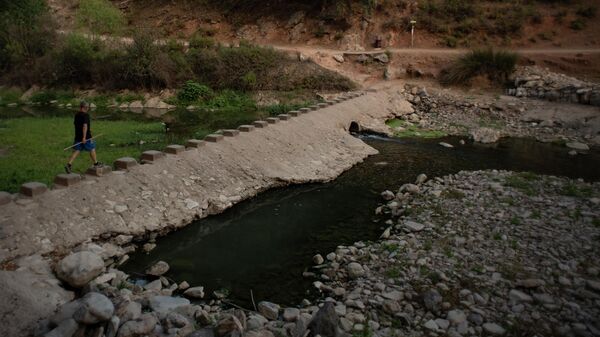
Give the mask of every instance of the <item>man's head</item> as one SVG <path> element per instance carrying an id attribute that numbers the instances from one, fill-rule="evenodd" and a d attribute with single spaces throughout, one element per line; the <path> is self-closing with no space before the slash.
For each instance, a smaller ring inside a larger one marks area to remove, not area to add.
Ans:
<path id="1" fill-rule="evenodd" d="M 80 112 L 88 112 L 90 107 L 88 102 L 84 101 L 81 101 L 80 104 Z"/>

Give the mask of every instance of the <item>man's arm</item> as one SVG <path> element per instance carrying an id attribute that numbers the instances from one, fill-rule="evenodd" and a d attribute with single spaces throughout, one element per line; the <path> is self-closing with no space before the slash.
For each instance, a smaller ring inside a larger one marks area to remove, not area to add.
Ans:
<path id="1" fill-rule="evenodd" d="M 82 143 L 85 143 L 86 141 L 86 137 L 88 128 L 88 124 L 86 123 L 84 124 L 83 125 L 83 134 Z"/>

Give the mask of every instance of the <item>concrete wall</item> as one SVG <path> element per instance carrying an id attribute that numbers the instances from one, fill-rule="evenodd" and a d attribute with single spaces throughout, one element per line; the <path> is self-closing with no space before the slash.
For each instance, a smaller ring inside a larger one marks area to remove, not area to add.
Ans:
<path id="1" fill-rule="evenodd" d="M 148 231 L 164 231 L 184 226 L 197 219 L 221 212 L 239 201 L 249 198 L 266 189 L 294 183 L 320 182 L 329 181 L 376 151 L 348 133 L 347 129 L 354 120 L 366 129 L 385 129 L 384 120 L 412 109 L 408 103 L 392 91 L 381 91 L 349 96 L 339 102 L 304 113 L 292 113 L 288 121 L 284 116 L 276 123 L 248 132 L 225 131 L 220 134 L 230 136 L 207 138 L 202 146 L 181 151 L 181 147 L 170 147 L 165 155 L 151 162 L 152 155 L 146 156 L 147 164 L 134 166 L 127 169 L 108 172 L 101 176 L 85 175 L 82 180 L 62 183 L 71 186 L 46 191 L 38 185 L 25 186 L 21 194 L 9 196 L 5 204 L 0 207 L 0 262 L 33 254 L 42 254 L 69 248 L 91 238 L 108 239 L 119 234 L 140 235 Z M 104 172 L 90 172 L 98 175 Z"/>

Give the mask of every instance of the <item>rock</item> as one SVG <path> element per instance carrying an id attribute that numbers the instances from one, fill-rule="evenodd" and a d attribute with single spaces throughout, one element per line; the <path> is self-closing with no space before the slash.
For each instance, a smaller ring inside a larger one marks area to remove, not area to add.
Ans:
<path id="1" fill-rule="evenodd" d="M 406 192 L 413 193 L 411 194 L 416 194 L 420 192 L 420 187 L 414 184 L 405 184 L 401 186 L 399 190 L 399 193 Z"/>
<path id="2" fill-rule="evenodd" d="M 202 329 L 195 331 L 190 334 L 189 334 L 185 337 L 213 337 L 215 336 L 214 331 L 212 328 L 202 328 Z"/>
<path id="3" fill-rule="evenodd" d="M 419 174 L 416 179 L 415 183 L 416 185 L 420 185 L 426 182 L 428 178 L 427 175 L 423 174 Z"/>
<path id="4" fill-rule="evenodd" d="M 76 300 L 63 304 L 59 309 L 54 315 L 50 317 L 50 322 L 55 325 L 58 325 L 65 320 L 72 318 L 76 311 L 80 308 L 81 304 L 80 300 Z"/>
<path id="5" fill-rule="evenodd" d="M 436 289 L 429 289 L 422 294 L 421 297 L 423 301 L 425 308 L 433 312 L 435 312 L 439 310 L 440 305 L 443 300 L 443 298 Z"/>
<path id="6" fill-rule="evenodd" d="M 125 322 L 130 320 L 134 320 L 140 317 L 142 313 L 142 306 L 140 303 L 133 301 L 128 300 L 121 302 L 116 306 L 115 315 L 119 318 L 121 322 Z"/>
<path id="7" fill-rule="evenodd" d="M 536 288 L 542 286 L 543 286 L 547 283 L 543 280 L 539 279 L 526 279 L 524 280 L 517 280 L 515 284 L 519 287 L 528 288 Z"/>
<path id="8" fill-rule="evenodd" d="M 329 261 L 335 261 L 337 257 L 336 253 L 332 252 L 333 253 L 330 253 L 326 255 L 326 259 Z"/>
<path id="9" fill-rule="evenodd" d="M 510 300 L 517 303 L 526 302 L 532 302 L 533 298 L 530 296 L 521 291 L 514 289 L 509 292 L 509 296 Z"/>
<path id="10" fill-rule="evenodd" d="M 586 144 L 578 142 L 569 142 L 565 144 L 567 147 L 576 150 L 583 151 L 587 151 L 589 150 L 589 146 Z"/>
<path id="11" fill-rule="evenodd" d="M 189 305 L 190 301 L 184 298 L 175 297 L 167 296 L 154 296 L 149 299 L 149 306 L 153 311 L 160 312 L 171 311 L 183 306 Z"/>
<path id="12" fill-rule="evenodd" d="M 190 325 L 190 321 L 187 318 L 180 314 L 175 312 L 171 312 L 167 314 L 166 318 L 164 318 L 163 326 L 168 329 L 175 328 L 179 328 L 179 329 L 187 326 Z"/>
<path id="13" fill-rule="evenodd" d="M 358 278 L 365 275 L 365 271 L 363 267 L 363 266 L 358 263 L 354 262 L 352 262 L 347 265 L 347 270 L 349 278 L 354 279 Z"/>
<path id="14" fill-rule="evenodd" d="M 380 237 L 382 239 L 388 239 L 391 235 L 391 229 L 393 228 L 389 227 L 388 228 L 384 230 L 384 231 Z"/>
<path id="15" fill-rule="evenodd" d="M 452 310 L 448 312 L 447 316 L 447 320 L 453 325 L 458 325 L 466 321 L 467 317 L 465 313 L 461 310 Z"/>
<path id="16" fill-rule="evenodd" d="M 439 319 L 435 319 L 435 321 L 438 327 L 443 330 L 447 330 L 450 325 L 450 323 L 448 320 L 437 318 Z"/>
<path id="17" fill-rule="evenodd" d="M 82 287 L 101 274 L 104 268 L 104 262 L 100 256 L 88 251 L 81 251 L 69 255 L 60 261 L 57 266 L 56 271 L 58 278 L 66 282 L 73 287 L 77 288 Z"/>
<path id="18" fill-rule="evenodd" d="M 153 290 L 158 291 L 162 289 L 162 281 L 159 279 L 157 279 L 144 285 L 144 289 L 149 290 Z"/>
<path id="19" fill-rule="evenodd" d="M 374 56 L 373 55 L 373 59 L 379 62 L 384 63 L 389 63 L 389 58 L 387 54 L 383 53 L 382 54 L 378 54 Z"/>
<path id="20" fill-rule="evenodd" d="M 404 223 L 404 227 L 410 231 L 411 232 L 418 232 L 422 231 L 425 227 L 424 225 L 410 220 L 406 220 Z"/>
<path id="21" fill-rule="evenodd" d="M 475 142 L 484 143 L 484 144 L 493 143 L 497 142 L 500 138 L 500 131 L 489 128 L 482 127 L 471 131 L 471 136 Z"/>
<path id="22" fill-rule="evenodd" d="M 437 324 L 434 320 L 429 320 L 423 324 L 424 327 L 429 330 L 434 332 L 439 330 L 439 328 Z"/>
<path id="23" fill-rule="evenodd" d="M 587 280 L 586 283 L 588 288 L 594 291 L 599 292 L 600 292 L 600 283 L 599 281 Z"/>
<path id="24" fill-rule="evenodd" d="M 336 62 L 340 63 L 344 63 L 345 61 L 344 57 L 342 56 L 344 55 L 341 55 L 337 54 L 333 56 L 333 58 Z"/>
<path id="25" fill-rule="evenodd" d="M 250 330 L 260 329 L 268 323 L 268 320 L 264 317 L 261 315 L 256 314 L 249 316 L 249 317 L 247 321 L 247 329 Z"/>
<path id="26" fill-rule="evenodd" d="M 142 247 L 143 251 L 147 253 L 151 251 L 156 248 L 157 245 L 154 243 L 145 243 Z"/>
<path id="27" fill-rule="evenodd" d="M 381 197 L 386 201 L 389 201 L 394 199 L 395 197 L 394 193 L 391 191 L 387 190 L 381 193 Z"/>
<path id="28" fill-rule="evenodd" d="M 190 288 L 190 286 L 188 282 L 184 281 L 183 281 L 178 285 L 178 289 L 182 291 L 186 290 L 186 289 Z"/>
<path id="29" fill-rule="evenodd" d="M 196 299 L 199 299 L 204 298 L 204 287 L 200 287 L 193 287 L 188 289 L 183 292 L 184 296 Z"/>
<path id="30" fill-rule="evenodd" d="M 488 334 L 495 335 L 504 335 L 506 331 L 505 329 L 498 325 L 494 323 L 484 323 L 483 326 L 484 332 L 485 330 Z"/>
<path id="31" fill-rule="evenodd" d="M 114 312 L 114 305 L 107 297 L 102 294 L 95 292 L 89 292 L 80 301 L 81 304 L 77 311 L 74 313 L 73 318 L 78 322 L 84 324 L 96 324 L 110 320 Z"/>
<path id="32" fill-rule="evenodd" d="M 106 330 L 105 337 L 116 337 L 119 327 L 121 322 L 119 318 L 115 316 L 113 316 L 107 324 L 106 326 Z"/>
<path id="33" fill-rule="evenodd" d="M 148 313 L 141 316 L 137 319 L 126 322 L 121 326 L 118 332 L 117 337 L 136 337 L 145 336 L 151 333 L 154 329 L 158 322 L 157 318 L 152 313 Z"/>
<path id="34" fill-rule="evenodd" d="M 235 332 L 239 333 L 241 335 L 244 331 L 243 325 L 237 317 L 228 313 L 227 315 L 217 323 L 216 330 L 218 336 L 225 336 Z"/>
<path id="35" fill-rule="evenodd" d="M 322 255 L 318 254 L 314 256 L 313 255 L 313 260 L 314 264 L 319 265 L 323 264 L 324 262 L 324 257 L 323 259 Z"/>
<path id="36" fill-rule="evenodd" d="M 153 276 L 161 276 L 168 272 L 169 268 L 170 270 L 169 264 L 163 261 L 160 261 L 155 264 L 146 270 L 146 274 Z"/>
<path id="37" fill-rule="evenodd" d="M 323 305 L 314 316 L 310 322 L 308 326 L 308 330 L 310 330 L 308 336 L 311 337 L 319 336 L 324 337 L 338 337 L 338 325 L 339 319 L 335 311 L 334 303 L 329 302 L 325 302 Z"/>
<path id="38" fill-rule="evenodd" d="M 275 335 L 271 331 L 264 329 L 260 330 L 258 330 L 250 331 L 244 334 L 244 337 L 275 337 Z"/>
<path id="39" fill-rule="evenodd" d="M 287 322 L 295 322 L 298 318 L 300 314 L 300 310 L 296 308 L 285 308 L 283 314 L 283 319 Z"/>
<path id="40" fill-rule="evenodd" d="M 44 337 L 71 337 L 75 334 L 79 327 L 78 323 L 72 318 L 68 318 L 60 323 L 57 327 L 52 330 L 44 335 Z"/>
<path id="41" fill-rule="evenodd" d="M 387 299 L 389 300 L 384 300 L 383 305 L 383 311 L 387 313 L 393 315 L 396 313 L 401 311 L 401 308 L 397 301 Z"/>
<path id="42" fill-rule="evenodd" d="M 258 303 L 258 311 L 266 318 L 270 320 L 277 320 L 277 319 L 279 315 L 280 306 L 276 304 L 270 302 L 264 301 Z"/>

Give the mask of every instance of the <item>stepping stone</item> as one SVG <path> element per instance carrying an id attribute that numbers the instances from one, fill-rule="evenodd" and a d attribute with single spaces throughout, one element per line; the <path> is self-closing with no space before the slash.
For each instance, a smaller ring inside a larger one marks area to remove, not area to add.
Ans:
<path id="1" fill-rule="evenodd" d="M 319 102 L 318 107 L 322 109 L 323 108 L 327 107 L 329 105 L 326 103 L 320 103 Z"/>
<path id="2" fill-rule="evenodd" d="M 11 202 L 12 202 L 12 196 L 10 193 L 2 191 L 0 191 L 0 206 L 3 205 L 5 205 Z"/>
<path id="3" fill-rule="evenodd" d="M 257 121 L 253 122 L 253 125 L 257 128 L 263 128 L 267 127 L 269 123 L 265 121 Z"/>
<path id="4" fill-rule="evenodd" d="M 112 172 L 112 168 L 110 166 L 102 165 L 104 166 L 95 167 L 93 166 L 89 168 L 86 172 L 86 174 L 98 177 L 101 177 Z"/>
<path id="5" fill-rule="evenodd" d="M 271 118 L 267 118 L 266 121 L 270 124 L 275 124 L 279 122 L 280 121 L 279 118 L 269 117 Z"/>
<path id="6" fill-rule="evenodd" d="M 293 117 L 296 117 L 300 115 L 302 113 L 299 111 L 292 111 L 288 112 L 289 115 Z"/>
<path id="7" fill-rule="evenodd" d="M 312 111 L 315 111 L 319 109 L 319 106 L 315 105 L 313 105 L 309 107 Z"/>
<path id="8" fill-rule="evenodd" d="M 336 102 L 332 100 L 330 100 L 325 103 L 330 106 L 335 104 Z"/>
<path id="9" fill-rule="evenodd" d="M 191 139 L 186 142 L 186 148 L 199 148 L 205 146 L 205 141 L 201 140 L 193 139 Z"/>
<path id="10" fill-rule="evenodd" d="M 251 125 L 242 125 L 238 127 L 238 130 L 241 132 L 250 132 L 255 130 L 255 126 Z"/>
<path id="11" fill-rule="evenodd" d="M 30 197 L 35 197 L 40 195 L 46 192 L 47 191 L 47 187 L 45 184 L 37 182 L 29 182 L 21 185 L 20 192 L 24 195 Z"/>
<path id="12" fill-rule="evenodd" d="M 117 170 L 127 170 L 139 164 L 137 162 L 134 158 L 130 157 L 124 157 L 118 159 L 114 162 L 114 166 L 115 166 Z"/>
<path id="13" fill-rule="evenodd" d="M 169 154 L 179 155 L 180 154 L 184 152 L 185 152 L 185 147 L 182 145 L 178 145 L 174 144 L 176 145 L 170 145 L 165 148 L 165 152 Z"/>
<path id="14" fill-rule="evenodd" d="M 302 108 L 298 110 L 302 113 L 308 113 L 312 110 L 309 108 Z"/>
<path id="15" fill-rule="evenodd" d="M 290 120 L 291 118 L 291 116 L 287 114 L 279 114 L 281 115 L 276 116 L 280 119 L 284 121 Z"/>
<path id="16" fill-rule="evenodd" d="M 226 129 L 225 131 L 224 129 L 222 134 L 227 137 L 235 137 L 239 135 L 240 133 L 240 131 L 236 129 Z"/>
<path id="17" fill-rule="evenodd" d="M 339 98 L 337 98 L 333 100 L 337 103 L 339 103 L 343 102 L 343 99 Z"/>
<path id="18" fill-rule="evenodd" d="M 163 157 L 164 155 L 164 153 L 160 151 L 153 150 L 149 150 L 142 153 L 141 159 L 144 161 L 151 162 L 155 161 Z"/>
<path id="19" fill-rule="evenodd" d="M 82 177 L 78 174 L 72 173 L 68 174 L 60 174 L 55 177 L 54 182 L 56 185 L 66 187 L 72 186 L 80 182 Z"/>
<path id="20" fill-rule="evenodd" d="M 203 139 L 207 142 L 216 143 L 222 141 L 224 138 L 225 137 L 221 134 L 211 134 L 209 135 L 208 135 Z"/>

